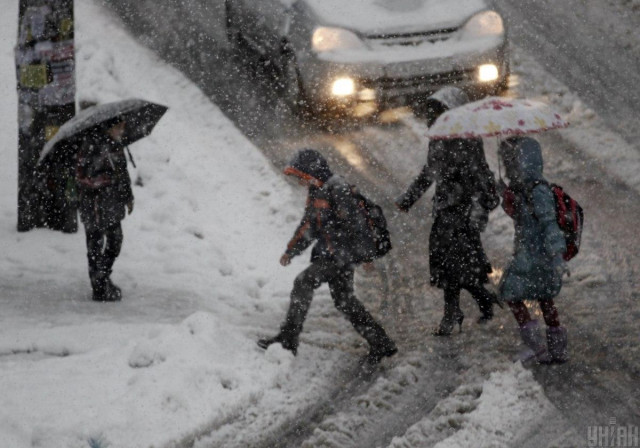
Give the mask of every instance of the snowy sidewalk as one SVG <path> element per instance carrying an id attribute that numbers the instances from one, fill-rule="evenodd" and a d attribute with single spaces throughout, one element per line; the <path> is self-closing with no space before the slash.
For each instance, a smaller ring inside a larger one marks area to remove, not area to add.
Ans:
<path id="1" fill-rule="evenodd" d="M 3 162 L 0 168 L 0 238 L 3 256 L 0 261 L 0 397 L 0 438 L 2 446 L 86 447 L 91 439 L 103 447 L 161 446 L 179 440 L 226 416 L 269 387 L 286 371 L 290 358 L 287 353 L 266 357 L 255 346 L 255 334 L 276 328 L 297 266 L 283 269 L 276 263 L 296 219 L 290 187 L 276 174 L 269 163 L 204 95 L 180 74 L 130 38 L 106 12 L 89 1 L 76 3 L 76 23 L 78 99 L 102 102 L 138 97 L 168 105 L 170 109 L 150 137 L 131 146 L 138 168 L 131 169 L 137 208 L 123 222 L 125 242 L 112 276 L 125 292 L 122 304 L 91 303 L 82 226 L 77 234 L 65 235 L 46 230 L 16 233 L 17 148 L 15 75 L 13 69 L 13 47 L 16 35 L 17 3 L 7 3 L 0 20 L 2 112 L 0 134 Z"/>

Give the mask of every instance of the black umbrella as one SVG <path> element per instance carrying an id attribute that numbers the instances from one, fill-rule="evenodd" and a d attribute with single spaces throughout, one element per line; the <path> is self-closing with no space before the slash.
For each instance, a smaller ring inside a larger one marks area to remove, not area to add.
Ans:
<path id="1" fill-rule="evenodd" d="M 157 123 L 164 114 L 168 107 L 139 99 L 130 99 L 94 106 L 84 110 L 62 125 L 54 137 L 46 143 L 40 155 L 38 163 L 49 157 L 51 153 L 68 150 L 74 147 L 85 136 L 106 130 L 115 124 L 122 121 L 126 121 L 125 133 L 121 142 L 127 145 L 149 135 Z"/>

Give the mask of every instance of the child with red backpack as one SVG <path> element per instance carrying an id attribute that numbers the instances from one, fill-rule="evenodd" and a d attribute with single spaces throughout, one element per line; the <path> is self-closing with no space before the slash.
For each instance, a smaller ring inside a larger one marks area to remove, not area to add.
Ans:
<path id="1" fill-rule="evenodd" d="M 540 145 L 536 140 L 526 137 L 513 137 L 500 142 L 499 156 L 504 164 L 509 185 L 503 185 L 503 208 L 514 221 L 515 231 L 513 258 L 506 269 L 499 287 L 501 298 L 507 302 L 518 323 L 522 339 L 538 363 L 562 363 L 568 361 L 567 344 L 567 330 L 560 323 L 557 309 L 553 300 L 560 292 L 563 274 L 568 272 L 565 261 L 577 253 L 582 222 L 582 211 L 577 204 L 557 186 L 549 184 L 542 175 L 543 163 Z M 537 321 L 532 319 L 523 300 L 538 300 L 547 327 L 545 340 Z"/>

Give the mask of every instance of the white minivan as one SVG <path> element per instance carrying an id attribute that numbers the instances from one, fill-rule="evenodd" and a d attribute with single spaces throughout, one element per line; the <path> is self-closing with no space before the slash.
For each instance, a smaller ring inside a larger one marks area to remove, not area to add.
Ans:
<path id="1" fill-rule="evenodd" d="M 501 15 L 487 7 L 485 0 L 226 0 L 227 38 L 234 49 L 248 46 L 274 66 L 285 101 L 296 111 L 303 106 L 317 111 L 336 108 L 364 115 L 367 111 L 403 105 L 419 105 L 428 95 L 444 86 L 455 85 L 467 91 L 473 96 L 498 93 L 507 87 L 509 72 L 509 64 L 506 27 Z"/>

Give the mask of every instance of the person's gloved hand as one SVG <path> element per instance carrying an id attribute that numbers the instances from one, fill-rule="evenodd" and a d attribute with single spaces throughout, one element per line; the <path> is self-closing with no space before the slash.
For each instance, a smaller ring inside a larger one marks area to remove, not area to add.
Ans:
<path id="1" fill-rule="evenodd" d="M 282 255 L 280 259 L 280 263 L 282 266 L 286 266 L 290 264 L 291 260 L 291 259 L 290 255 L 286 254 L 286 253 Z"/>
<path id="2" fill-rule="evenodd" d="M 406 213 L 408 212 L 410 208 L 407 203 L 403 196 L 401 196 L 394 201 L 394 203 L 398 210 L 402 211 L 402 212 Z"/>
<path id="3" fill-rule="evenodd" d="M 126 205 L 128 212 L 128 214 L 131 214 L 134 208 L 134 201 L 132 198 Z"/>

